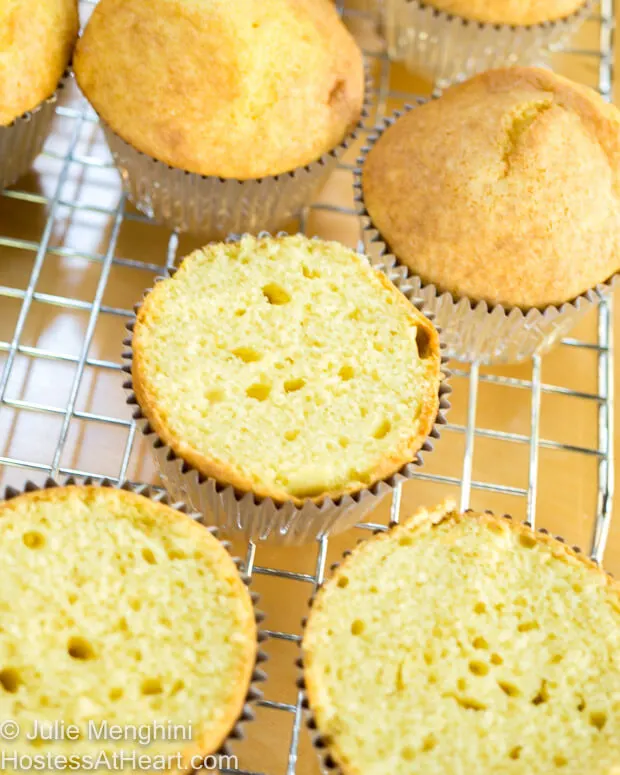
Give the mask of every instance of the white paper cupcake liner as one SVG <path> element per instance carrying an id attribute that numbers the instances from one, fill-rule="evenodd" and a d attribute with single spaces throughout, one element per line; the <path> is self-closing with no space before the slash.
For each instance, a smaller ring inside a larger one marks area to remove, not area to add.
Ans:
<path id="1" fill-rule="evenodd" d="M 306 727 L 310 730 L 312 745 L 318 758 L 322 775 L 347 775 L 334 758 L 330 751 L 330 740 L 329 736 L 321 732 L 315 715 L 311 708 L 305 682 L 303 658 L 301 655 L 295 663 L 298 670 L 297 687 L 301 693 L 301 703 L 304 713 Z M 346 550 L 342 555 L 342 559 L 330 566 L 330 576 L 323 581 L 314 591 L 308 602 L 309 609 L 311 609 L 319 591 L 332 576 L 346 558 L 352 554 L 352 550 Z M 535 531 L 542 535 L 548 536 L 562 544 L 567 543 L 562 536 L 552 536 L 546 528 L 539 528 Z M 585 564 L 594 567 L 600 567 L 595 560 L 587 559 L 583 554 Z M 582 550 L 577 546 L 571 546 L 572 551 L 578 555 L 583 555 Z M 356 541 L 356 546 L 364 543 L 371 538 L 362 538 Z M 302 633 L 305 629 L 307 624 L 307 617 L 303 617 L 302 622 Z M 512 515 L 505 514 L 501 517 L 512 522 Z M 391 523 L 388 530 L 393 529 L 399 523 Z M 386 531 L 378 529 L 373 531 L 373 535 Z M 524 522 L 525 527 L 531 527 L 530 522 Z M 486 514 L 493 515 L 493 511 L 487 510 Z M 474 509 L 467 509 L 465 513 L 471 513 Z M 302 640 L 297 643 L 301 650 Z M 610 573 L 606 572 L 610 577 Z"/>
<path id="2" fill-rule="evenodd" d="M 516 363 L 546 352 L 567 335 L 580 319 L 610 293 L 617 284 L 620 277 L 618 273 L 579 296 L 561 305 L 526 309 L 487 304 L 484 300 L 477 302 L 464 297 L 459 298 L 448 292 L 443 292 L 431 284 L 426 284 L 390 252 L 391 248 L 374 224 L 365 206 L 362 185 L 362 170 L 366 157 L 382 133 L 405 113 L 416 106 L 409 106 L 386 119 L 369 135 L 367 143 L 363 148 L 354 175 L 354 198 L 362 221 L 364 244 L 373 261 L 405 294 L 409 299 L 421 305 L 424 311 L 432 314 L 435 324 L 442 330 L 447 356 L 458 360 L 485 364 L 496 363 Z M 421 98 L 417 104 L 424 104 L 425 100 Z"/>
<path id="3" fill-rule="evenodd" d="M 310 164 L 282 174 L 247 180 L 226 179 L 214 176 L 204 176 L 169 166 L 135 149 L 121 138 L 100 118 L 107 142 L 122 179 L 123 186 L 130 200 L 143 213 L 171 229 L 192 232 L 209 239 L 223 239 L 231 233 L 256 233 L 261 230 L 277 231 L 298 215 L 313 199 L 336 166 L 338 160 L 349 146 L 356 140 L 368 116 L 372 92 L 370 74 L 366 71 L 364 106 L 358 123 L 339 145 Z"/>
<path id="4" fill-rule="evenodd" d="M 42 486 L 28 480 L 22 490 L 10 486 L 5 489 L 3 500 L 7 501 L 25 493 L 72 485 L 84 486 L 93 485 L 125 490 L 164 504 L 199 521 L 200 515 L 192 512 L 184 503 L 174 502 L 166 493 L 144 484 L 134 484 L 127 481 L 117 484 L 108 479 L 90 477 L 84 478 L 68 477 L 59 482 L 49 477 Z M 242 710 L 226 738 L 218 750 L 210 754 L 208 758 L 219 755 L 226 756 L 231 755 L 231 743 L 235 740 L 240 740 L 244 737 L 243 724 L 254 720 L 253 707 L 264 695 L 257 685 L 267 680 L 267 674 L 258 666 L 268 660 L 267 654 L 262 650 L 261 645 L 267 638 L 267 634 L 258 628 L 257 633 L 257 650 L 254 668 Z M 250 592 L 254 610 L 255 620 L 258 626 L 264 619 L 266 615 L 256 607 L 260 596 L 255 592 Z M 243 582 L 248 587 L 251 582 L 251 578 L 243 574 L 243 563 L 241 559 L 231 555 Z M 217 538 L 218 534 L 217 528 L 210 526 L 204 528 Z M 230 554 L 230 544 L 226 541 L 219 541 Z"/>
<path id="5" fill-rule="evenodd" d="M 507 65 L 539 64 L 551 51 L 560 49 L 565 46 L 591 12 L 594 0 L 588 0 L 574 13 L 562 19 L 526 26 L 484 23 L 449 14 L 417 0 L 384 0 L 383 26 L 390 58 L 403 62 L 412 70 L 428 77 L 441 87 L 453 81 L 467 78 L 477 72 Z"/>
<path id="6" fill-rule="evenodd" d="M 64 84 L 67 74 L 65 74 L 53 95 L 42 102 L 32 110 L 25 113 L 16 119 L 8 126 L 0 128 L 0 190 L 11 185 L 30 169 L 34 160 L 40 152 L 46 139 L 55 114 L 55 109 L 60 90 L 64 88 Z"/>
<path id="7" fill-rule="evenodd" d="M 151 443 L 153 455 L 165 488 L 177 499 L 187 502 L 194 509 L 203 515 L 206 523 L 216 525 L 229 535 L 240 534 L 246 539 L 284 545 L 298 545 L 346 530 L 365 518 L 398 483 L 414 477 L 416 468 L 423 464 L 421 453 L 433 451 L 431 439 L 439 438 L 439 426 L 446 424 L 445 414 L 450 405 L 447 397 L 452 390 L 446 381 L 450 373 L 445 366 L 447 358 L 442 357 L 442 371 L 439 389 L 439 409 L 433 426 L 425 442 L 413 460 L 400 468 L 396 473 L 359 492 L 336 499 L 327 498 L 319 503 L 309 500 L 299 506 L 291 502 L 278 503 L 270 498 L 260 498 L 251 492 L 244 492 L 210 477 L 206 477 L 175 453 L 155 432 L 140 407 L 133 389 L 132 372 L 132 340 L 136 317 L 127 324 L 129 336 L 123 343 L 131 349 L 123 353 L 125 363 L 122 370 L 129 376 L 123 385 L 128 394 L 127 403 L 135 407 L 133 417 L 138 427 Z M 139 303 L 135 308 L 136 316 L 140 308 Z M 170 277 L 177 269 L 169 269 Z"/>

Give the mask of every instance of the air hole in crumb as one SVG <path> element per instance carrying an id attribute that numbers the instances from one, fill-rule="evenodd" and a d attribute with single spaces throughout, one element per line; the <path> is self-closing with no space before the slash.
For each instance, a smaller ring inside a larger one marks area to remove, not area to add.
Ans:
<path id="1" fill-rule="evenodd" d="M 126 617 L 122 616 L 119 620 L 118 624 L 117 625 L 117 630 L 121 632 L 127 632 L 128 630 L 128 623 Z"/>
<path id="2" fill-rule="evenodd" d="M 584 711 L 586 707 L 586 703 L 584 698 L 582 697 L 579 702 L 577 706 L 577 710 L 580 712 Z"/>
<path id="3" fill-rule="evenodd" d="M 328 102 L 331 106 L 335 102 L 341 101 L 346 95 L 346 83 L 344 79 L 338 78 L 334 83 L 329 93 Z"/>
<path id="4" fill-rule="evenodd" d="M 360 635 L 364 632 L 365 626 L 362 620 L 357 619 L 352 622 L 351 628 L 351 633 L 355 636 Z"/>
<path id="5" fill-rule="evenodd" d="M 503 663 L 503 659 L 499 654 L 493 653 L 490 658 L 491 663 L 495 665 L 502 665 Z"/>
<path id="6" fill-rule="evenodd" d="M 404 535 L 400 537 L 398 542 L 400 546 L 408 546 L 413 545 L 414 541 L 412 536 L 410 535 Z"/>
<path id="7" fill-rule="evenodd" d="M 563 767 L 567 765 L 568 764 L 568 760 L 564 756 L 560 755 L 556 755 L 553 760 L 556 767 Z"/>
<path id="8" fill-rule="evenodd" d="M 487 664 L 483 662 L 479 661 L 473 661 L 469 663 L 469 669 L 471 673 L 477 676 L 484 676 L 488 674 L 489 668 Z"/>
<path id="9" fill-rule="evenodd" d="M 516 697 L 520 695 L 520 692 L 517 686 L 509 682 L 505 681 L 498 681 L 498 686 L 507 696 L 512 697 Z"/>
<path id="10" fill-rule="evenodd" d="M 478 602 L 474 607 L 474 612 L 477 614 L 481 614 L 486 612 L 487 608 L 486 609 L 486 604 L 483 602 Z"/>
<path id="11" fill-rule="evenodd" d="M 535 696 L 531 701 L 533 705 L 537 706 L 545 703 L 549 698 L 546 681 L 543 679 L 541 683 L 541 686 L 538 692 Z"/>
<path id="12" fill-rule="evenodd" d="M 262 288 L 263 294 L 271 305 L 283 305 L 291 301 L 291 296 L 286 290 L 276 283 L 270 283 Z"/>
<path id="13" fill-rule="evenodd" d="M 35 531 L 29 531 L 23 535 L 22 539 L 25 546 L 30 549 L 35 550 L 42 548 L 45 544 L 45 536 L 39 532 Z"/>
<path id="14" fill-rule="evenodd" d="M 454 697 L 460 706 L 467 710 L 480 711 L 486 710 L 486 705 L 483 703 L 473 698 Z"/>
<path id="15" fill-rule="evenodd" d="M 429 734 L 424 740 L 422 746 L 422 751 L 427 752 L 432 751 L 436 747 L 438 742 L 436 738 L 433 734 Z"/>
<path id="16" fill-rule="evenodd" d="M 509 757 L 514 760 L 518 760 L 519 759 L 521 754 L 522 746 L 516 746 L 508 753 Z"/>
<path id="17" fill-rule="evenodd" d="M 133 611 L 137 612 L 141 610 L 142 604 L 140 599 L 136 598 L 131 598 L 129 601 L 129 605 Z"/>
<path id="18" fill-rule="evenodd" d="M 522 596 L 518 596 L 515 600 L 515 605 L 517 605 L 523 607 L 527 607 L 528 604 L 526 599 Z"/>
<path id="19" fill-rule="evenodd" d="M 392 426 L 390 420 L 384 419 L 375 431 L 373 435 L 375 439 L 383 439 L 390 431 Z"/>
<path id="20" fill-rule="evenodd" d="M 246 393 L 247 397 L 253 398 L 259 401 L 265 401 L 269 397 L 271 390 L 271 386 L 266 384 L 260 383 L 256 383 L 247 388 Z"/>
<path id="21" fill-rule="evenodd" d="M 150 678 L 148 679 L 144 679 L 141 684 L 141 693 L 146 696 L 149 696 L 161 694 L 163 692 L 162 681 L 158 678 Z"/>
<path id="22" fill-rule="evenodd" d="M 218 403 L 224 400 L 225 394 L 223 390 L 219 389 L 214 389 L 207 392 L 206 396 L 207 400 L 211 403 Z"/>
<path id="23" fill-rule="evenodd" d="M 434 658 L 432 653 L 428 651 L 425 651 L 423 655 L 424 660 L 425 664 L 429 666 L 433 664 L 434 662 Z"/>
<path id="24" fill-rule="evenodd" d="M 339 445 L 344 449 L 346 449 L 349 445 L 349 438 L 343 436 L 339 438 Z"/>
<path id="25" fill-rule="evenodd" d="M 378 588 L 374 585 L 371 585 L 369 588 L 369 592 L 372 594 L 376 594 L 378 592 Z"/>
<path id="26" fill-rule="evenodd" d="M 302 272 L 304 276 L 309 279 L 320 278 L 321 274 L 319 270 L 311 269 L 305 265 L 302 265 Z"/>
<path id="27" fill-rule="evenodd" d="M 458 689 L 462 692 L 466 691 L 467 687 L 467 681 L 462 677 L 458 679 L 457 684 Z"/>
<path id="28" fill-rule="evenodd" d="M 250 347 L 240 347 L 232 350 L 232 354 L 246 363 L 257 362 L 262 358 L 262 354 L 256 350 Z"/>
<path id="29" fill-rule="evenodd" d="M 573 586 L 573 591 L 578 594 L 579 594 L 584 591 L 582 585 L 575 583 Z"/>
<path id="30" fill-rule="evenodd" d="M 186 554 L 182 551 L 178 549 L 172 549 L 168 551 L 168 558 L 170 561 L 186 559 Z"/>
<path id="31" fill-rule="evenodd" d="M 361 407 L 360 410 L 360 415 L 363 419 L 364 418 L 368 415 L 368 409 L 365 407 Z"/>
<path id="32" fill-rule="evenodd" d="M 410 746 L 405 746 L 401 751 L 401 758 L 406 761 L 413 761 L 415 758 L 415 753 L 414 749 Z"/>
<path id="33" fill-rule="evenodd" d="M 346 576 L 340 576 L 338 579 L 337 586 L 340 588 L 345 588 L 348 586 L 349 582 L 349 578 Z"/>
<path id="34" fill-rule="evenodd" d="M 170 692 L 170 697 L 174 696 L 178 693 L 185 688 L 185 682 L 181 679 L 177 679 L 174 683 Z"/>
<path id="35" fill-rule="evenodd" d="M 535 621 L 530 621 L 528 622 L 524 622 L 519 624 L 517 628 L 518 632 L 526 632 L 539 629 L 539 624 Z"/>
<path id="36" fill-rule="evenodd" d="M 418 354 L 421 359 L 426 359 L 432 354 L 431 345 L 431 338 L 427 328 L 418 327 L 416 331 L 416 341 L 418 349 Z"/>
<path id="37" fill-rule="evenodd" d="M 5 692 L 12 694 L 16 693 L 21 683 L 20 676 L 17 670 L 10 668 L 4 668 L 0 673 L 0 685 Z"/>
<path id="38" fill-rule="evenodd" d="M 155 558 L 154 554 L 150 548 L 142 548 L 142 557 L 148 564 L 153 565 L 157 564 L 156 558 Z"/>
<path id="39" fill-rule="evenodd" d="M 123 697 L 123 689 L 121 688 L 112 688 L 109 693 L 109 699 L 112 701 L 117 701 Z"/>
<path id="40" fill-rule="evenodd" d="M 306 382 L 303 378 L 294 379 L 288 380 L 284 382 L 284 390 L 288 393 L 295 392 L 301 389 L 305 386 Z"/>
<path id="41" fill-rule="evenodd" d="M 69 593 L 67 598 L 70 605 L 74 605 L 77 601 L 78 600 L 78 596 L 74 593 Z"/>
<path id="42" fill-rule="evenodd" d="M 603 711 L 594 711 L 590 713 L 590 719 L 589 717 L 590 724 L 598 730 L 602 731 L 605 726 L 607 722 L 607 714 Z"/>
<path id="43" fill-rule="evenodd" d="M 288 441 L 294 441 L 299 435 L 300 431 L 298 429 L 294 430 L 289 430 L 284 433 L 284 438 Z"/>
<path id="44" fill-rule="evenodd" d="M 235 316 L 240 317 L 246 314 L 246 309 L 244 308 L 240 308 L 235 311 Z"/>
<path id="45" fill-rule="evenodd" d="M 67 650 L 70 657 L 77 660 L 84 661 L 95 659 L 95 652 L 88 640 L 79 636 L 74 636 L 69 639 Z"/>
<path id="46" fill-rule="evenodd" d="M 519 538 L 520 545 L 524 548 L 531 549 L 536 545 L 536 541 L 534 537 L 528 534 L 522 534 Z"/>
<path id="47" fill-rule="evenodd" d="M 481 636 L 478 636 L 473 640 L 472 645 L 477 649 L 488 649 L 489 645 L 485 638 Z"/>
<path id="48" fill-rule="evenodd" d="M 355 372 L 353 367 L 349 365 L 345 365 L 340 368 L 339 372 L 339 376 L 343 381 L 347 381 L 351 380 L 354 376 Z"/>

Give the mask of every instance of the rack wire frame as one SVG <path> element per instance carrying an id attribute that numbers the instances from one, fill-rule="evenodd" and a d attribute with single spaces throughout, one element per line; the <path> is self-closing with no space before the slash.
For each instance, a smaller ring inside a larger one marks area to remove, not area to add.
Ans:
<path id="1" fill-rule="evenodd" d="M 53 195 L 46 196 L 15 188 L 2 192 L 1 197 L 44 205 L 47 215 L 38 242 L 0 235 L 0 259 L 5 248 L 34 252 L 34 261 L 26 289 L 0 285 L 0 299 L 13 298 L 21 304 L 11 340 L 0 341 L 0 413 L 5 408 L 60 416 L 61 428 L 52 460 L 47 464 L 0 454 L 0 466 L 24 469 L 24 481 L 35 470 L 50 476 L 104 477 L 104 472 L 66 467 L 60 464 L 72 418 L 127 428 L 126 444 L 119 459 L 117 481 L 125 480 L 136 437 L 135 422 L 119 417 L 78 410 L 75 406 L 86 367 L 118 373 L 119 389 L 122 382 L 120 356 L 118 362 L 90 357 L 89 352 L 99 317 L 105 314 L 129 320 L 133 311 L 103 304 L 104 294 L 113 266 L 123 266 L 159 274 L 161 266 L 115 256 L 115 250 L 122 222 L 135 220 L 150 224 L 148 217 L 126 210 L 126 199 L 122 193 L 113 209 L 64 198 L 62 194 L 72 164 L 95 168 L 112 167 L 112 160 L 81 154 L 77 151 L 82 127 L 97 120 L 85 101 L 79 109 L 59 106 L 56 114 L 74 123 L 66 154 L 43 152 L 61 163 Z M 451 477 L 419 472 L 419 478 L 460 487 L 460 508 L 467 509 L 474 487 L 526 498 L 527 521 L 535 526 L 540 448 L 562 449 L 597 458 L 598 464 L 598 496 L 590 554 L 597 561 L 602 561 L 611 522 L 614 482 L 613 435 L 614 422 L 613 305 L 611 297 L 600 305 L 598 312 L 598 342 L 592 343 L 571 338 L 563 340 L 563 346 L 593 350 L 597 358 L 597 393 L 586 393 L 542 382 L 540 356 L 533 359 L 531 380 L 522 380 L 480 372 L 480 365 L 474 362 L 469 369 L 452 368 L 454 374 L 468 381 L 467 424 L 447 426 L 449 430 L 463 434 L 465 443 L 461 476 Z M 593 449 L 573 446 L 540 438 L 540 398 L 546 393 L 558 394 L 596 403 L 598 418 L 598 445 Z M 7 396 L 7 387 L 18 355 L 76 365 L 66 406 L 58 407 Z M 25 344 L 21 341 L 33 302 L 86 312 L 88 321 L 78 355 Z M 485 381 L 525 389 L 531 393 L 530 432 L 529 436 L 475 427 L 479 385 Z M 484 436 L 529 445 L 528 485 L 525 489 L 473 480 L 473 460 L 476 438 Z M 102 265 L 93 302 L 37 291 L 37 285 L 46 260 L 53 255 L 84 258 Z M 109 215 L 113 221 L 107 249 L 102 255 L 64 246 L 49 245 L 59 208 Z M 615 0 L 602 0 L 596 20 L 600 25 L 599 48 L 590 50 L 568 49 L 568 54 L 590 57 L 598 61 L 598 90 L 608 101 L 613 97 Z M 317 542 L 313 574 L 305 574 L 256 565 L 256 544 L 249 542 L 244 560 L 247 575 L 264 575 L 302 582 L 313 590 L 324 581 L 328 539 Z M 295 704 L 265 699 L 259 705 L 293 716 L 292 732 L 288 746 L 286 775 L 296 775 L 302 719 L 301 694 Z M 376 122 L 385 116 L 388 98 L 412 102 L 417 95 L 390 91 L 390 64 L 384 53 L 368 53 L 381 70 L 376 90 Z M 168 238 L 166 267 L 173 266 L 178 259 L 179 235 L 173 231 Z M 391 502 L 390 521 L 399 522 L 402 491 L 397 488 Z M 270 638 L 299 643 L 300 634 L 266 630 Z M 357 219 L 354 209 L 317 204 L 308 209 L 328 209 Z M 221 772 L 239 775 L 268 775 L 262 770 L 225 769 Z M 369 11 L 349 10 L 343 0 L 337 3 L 345 16 L 362 16 Z M 385 525 L 366 523 L 358 527 L 369 531 L 385 529 Z M 301 216 L 300 227 L 304 230 L 308 212 Z M 352 172 L 353 165 L 342 163 L 339 168 Z M 93 5 L 97 0 L 82 0 L 83 5 Z"/>

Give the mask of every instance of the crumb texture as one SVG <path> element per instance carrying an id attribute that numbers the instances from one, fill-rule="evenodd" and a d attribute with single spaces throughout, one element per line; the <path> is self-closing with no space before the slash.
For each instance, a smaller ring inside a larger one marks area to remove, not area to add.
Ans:
<path id="1" fill-rule="evenodd" d="M 202 526 L 175 511 L 137 495 L 106 488 L 67 487 L 21 496 L 0 506 L 0 718 L 17 720 L 24 733 L 9 747 L 18 754 L 97 755 L 100 751 L 135 750 L 155 756 L 187 751 L 210 753 L 217 749 L 240 713 L 255 661 L 256 631 L 251 600 L 226 549 Z M 147 748 L 133 742 L 89 739 L 88 723 L 130 726 L 174 723 L 186 727 L 186 740 L 160 739 Z M 80 726 L 80 740 L 26 740 L 35 723 L 59 721 Z"/>
<path id="2" fill-rule="evenodd" d="M 585 5 L 585 0 L 428 0 L 427 4 L 441 11 L 468 19 L 488 23 L 514 25 L 530 25 L 563 19 L 573 14 Z"/>
<path id="3" fill-rule="evenodd" d="M 413 459 L 437 416 L 440 364 L 437 335 L 431 323 L 364 258 L 341 245 L 297 236 L 279 239 L 244 238 L 241 243 L 212 245 L 187 257 L 173 278 L 157 284 L 140 309 L 134 335 L 133 379 L 140 404 L 156 430 L 181 455 L 206 474 L 247 490 L 285 500 L 353 491 L 391 474 Z"/>
<path id="4" fill-rule="evenodd" d="M 35 107 L 53 94 L 69 62 L 78 31 L 78 15 L 77 0 L 0 0 L 0 126 L 10 125 L 14 119 Z"/>
<path id="5" fill-rule="evenodd" d="M 74 67 L 79 85 L 100 115 L 122 138 L 138 150 L 172 166 L 192 172 L 229 178 L 249 179 L 282 173 L 308 164 L 339 145 L 360 118 L 364 95 L 364 71 L 362 54 L 330 0 L 152 0 L 100 0 L 77 47 Z"/>
<path id="6" fill-rule="evenodd" d="M 440 98 L 410 111 L 384 132 L 367 156 L 361 178 L 365 205 L 373 221 L 396 256 L 426 282 L 457 297 L 523 308 L 562 304 L 609 279 L 620 267 L 620 113 L 592 90 L 537 68 L 511 68 L 486 72 L 447 90 Z"/>
<path id="7" fill-rule="evenodd" d="M 347 773 L 358 775 L 441 775 L 473 772 L 485 775 L 611 775 L 620 771 L 620 597 L 618 586 L 597 568 L 576 558 L 562 544 L 488 515 L 449 515 L 434 526 L 430 520 L 415 520 L 361 546 L 346 560 L 315 601 L 303 640 L 306 684 L 320 731 L 331 738 L 330 749 Z"/>

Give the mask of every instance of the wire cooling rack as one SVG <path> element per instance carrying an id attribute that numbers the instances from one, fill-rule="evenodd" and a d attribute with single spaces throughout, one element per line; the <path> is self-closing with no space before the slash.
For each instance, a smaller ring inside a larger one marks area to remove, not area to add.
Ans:
<path id="1" fill-rule="evenodd" d="M 50 476 L 104 476 L 116 480 L 157 481 L 148 453 L 135 428 L 121 388 L 121 339 L 133 305 L 158 274 L 199 244 L 193 238 L 169 232 L 135 211 L 126 201 L 92 111 L 70 82 L 59 103 L 55 128 L 32 173 L 0 197 L 0 483 L 22 486 L 28 477 L 39 482 Z M 460 505 L 506 511 L 563 535 L 603 560 L 612 514 L 613 478 L 613 395 L 612 304 L 610 299 L 551 354 L 516 367 L 488 368 L 476 364 L 454 368 L 453 408 L 442 440 L 414 481 L 379 508 L 372 523 L 358 527 L 362 536 L 418 504 L 450 496 Z M 238 767 L 225 772 L 298 775 L 316 772 L 316 763 L 304 731 L 294 666 L 302 616 L 313 588 L 323 580 L 327 561 L 355 542 L 356 531 L 296 551 L 251 545 L 238 546 L 268 615 L 270 660 L 265 697 L 237 750 Z M 604 0 L 572 49 L 556 57 L 554 67 L 598 89 L 608 100 L 612 98 L 614 47 L 614 2 Z M 365 2 L 343 8 L 345 18 L 361 37 L 375 78 L 373 122 L 430 88 L 387 60 Z M 358 147 L 348 154 L 318 200 L 292 228 L 359 245 L 359 226 L 352 201 L 351 176 Z M 85 18 L 93 4 L 84 2 L 82 8 Z"/>

